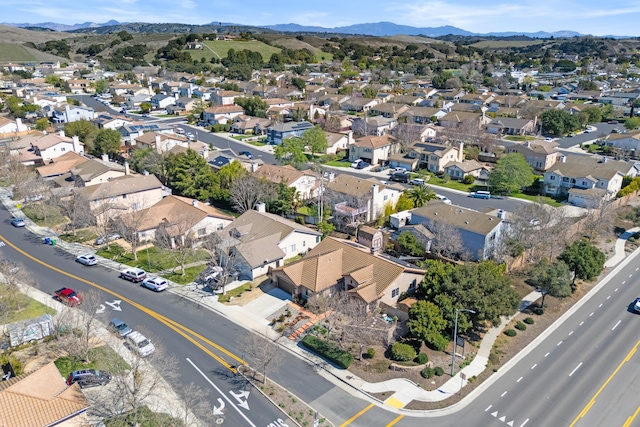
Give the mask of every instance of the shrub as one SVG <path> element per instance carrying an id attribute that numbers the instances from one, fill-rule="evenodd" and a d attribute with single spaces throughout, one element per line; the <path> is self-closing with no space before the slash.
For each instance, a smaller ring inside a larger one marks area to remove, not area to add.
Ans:
<path id="1" fill-rule="evenodd" d="M 326 341 L 311 335 L 306 335 L 301 342 L 305 347 L 323 357 L 334 363 L 343 369 L 347 369 L 353 362 L 354 358 L 351 354 L 336 347 Z"/>
<path id="2" fill-rule="evenodd" d="M 517 335 L 517 332 L 513 329 L 508 329 L 504 331 L 505 335 L 512 337 Z"/>
<path id="3" fill-rule="evenodd" d="M 391 350 L 391 359 L 398 361 L 411 361 L 416 358 L 416 351 L 411 345 L 397 342 L 392 345 Z"/>
<path id="4" fill-rule="evenodd" d="M 533 313 L 537 315 L 542 315 L 544 313 L 544 309 L 540 307 L 534 307 L 532 310 Z"/>
<path id="5" fill-rule="evenodd" d="M 445 373 L 444 372 L 443 368 L 439 367 L 435 367 L 434 370 L 435 375 L 437 376 L 441 376 Z"/>
<path id="6" fill-rule="evenodd" d="M 449 343 L 449 339 L 441 335 L 437 335 L 439 336 L 434 337 L 431 341 L 427 343 L 428 347 L 433 349 L 434 350 L 439 351 L 443 351 Z"/>
<path id="7" fill-rule="evenodd" d="M 474 183 L 475 181 L 475 177 L 472 175 L 465 175 L 462 181 L 463 184 L 470 185 Z"/>
<path id="8" fill-rule="evenodd" d="M 374 358 L 375 354 L 375 350 L 372 348 L 368 348 L 366 351 L 366 357 L 370 359 Z"/>
<path id="9" fill-rule="evenodd" d="M 426 364 L 428 361 L 428 355 L 424 353 L 420 352 L 422 353 L 419 353 L 416 359 L 416 362 L 419 364 Z"/>
<path id="10" fill-rule="evenodd" d="M 526 329 L 526 325 L 523 323 L 519 321 L 515 324 L 515 328 L 521 331 L 527 330 Z"/>
<path id="11" fill-rule="evenodd" d="M 433 377 L 434 375 L 434 369 L 429 367 L 425 367 L 421 372 L 421 376 L 427 379 L 429 379 Z"/>
<path id="12" fill-rule="evenodd" d="M 524 322 L 525 323 L 531 325 L 535 323 L 533 318 L 529 317 L 528 317 L 523 320 Z"/>

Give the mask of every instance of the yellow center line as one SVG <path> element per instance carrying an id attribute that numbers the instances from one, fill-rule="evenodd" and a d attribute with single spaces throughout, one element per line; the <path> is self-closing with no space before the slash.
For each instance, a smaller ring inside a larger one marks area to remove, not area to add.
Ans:
<path id="1" fill-rule="evenodd" d="M 572 427 L 583 417 L 584 417 L 594 404 L 596 399 L 603 390 L 622 367 L 625 363 L 629 361 L 636 351 L 640 344 L 639 340 L 635 345 L 629 352 L 622 361 L 595 394 L 589 402 L 569 426 Z M 637 410 L 633 417 L 639 412 Z M 626 422 L 630 422 L 629 420 Z"/>
<path id="2" fill-rule="evenodd" d="M 400 415 L 384 427 L 390 427 L 394 425 L 401 420 L 404 416 L 405 415 Z"/>
<path id="3" fill-rule="evenodd" d="M 636 410 L 633 415 L 629 417 L 623 426 L 624 427 L 629 427 L 636 417 L 640 411 L 640 405 Z"/>
<path id="4" fill-rule="evenodd" d="M 339 426 L 339 427 L 343 427 L 348 425 L 363 414 L 374 406 L 373 402 L 349 419 Z"/>
<path id="5" fill-rule="evenodd" d="M 113 296 L 135 307 L 159 321 L 181 335 L 220 363 L 225 367 L 235 373 L 236 369 L 230 366 L 227 362 L 195 340 L 193 337 L 197 338 L 209 345 L 215 348 L 242 364 L 246 364 L 242 359 L 226 349 L 184 326 L 117 293 L 105 287 L 72 274 L 46 263 L 24 251 L 0 235 L 0 239 L 12 248 L 26 257 L 50 269 L 73 279 L 89 285 Z"/>

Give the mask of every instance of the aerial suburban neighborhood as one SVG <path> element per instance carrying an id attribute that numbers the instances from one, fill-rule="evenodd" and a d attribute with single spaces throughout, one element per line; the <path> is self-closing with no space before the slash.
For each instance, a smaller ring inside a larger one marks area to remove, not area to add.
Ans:
<path id="1" fill-rule="evenodd" d="M 640 44 L 636 38 L 425 35 L 375 36 L 283 30 L 213 22 L 207 25 L 113 24 L 78 32 L 0 26 L 0 195 L 3 230 L 0 234 L 0 426 L 203 426 L 216 424 L 284 426 L 413 425 L 459 425 L 634 425 L 637 403 L 593 401 L 614 376 L 625 393 L 639 386 L 629 366 L 640 307 L 635 258 L 640 237 Z M 535 399 L 550 399 L 559 406 L 536 406 L 537 413 L 523 411 Z M 618 403 L 631 412 L 608 423 Z"/>

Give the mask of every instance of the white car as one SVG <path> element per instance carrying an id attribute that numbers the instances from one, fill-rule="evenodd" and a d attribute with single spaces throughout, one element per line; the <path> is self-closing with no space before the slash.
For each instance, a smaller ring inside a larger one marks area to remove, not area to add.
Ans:
<path id="1" fill-rule="evenodd" d="M 136 352 L 139 356 L 144 357 L 151 355 L 155 351 L 155 347 L 144 335 L 137 331 L 133 331 L 126 336 L 125 340 L 125 345 L 132 351 Z"/>
<path id="2" fill-rule="evenodd" d="M 353 163 L 352 161 L 351 168 L 357 168 L 362 161 L 363 163 L 363 160 L 361 159 L 356 159 Z"/>
<path id="3" fill-rule="evenodd" d="M 142 286 L 155 291 L 155 292 L 159 292 L 168 289 L 168 282 L 164 278 L 158 277 L 152 277 L 146 279 L 141 282 L 141 286 Z"/>
<path id="4" fill-rule="evenodd" d="M 425 183 L 424 179 L 419 178 L 415 178 L 410 181 L 410 184 L 414 185 L 423 186 L 425 185 Z"/>
<path id="5" fill-rule="evenodd" d="M 133 267 L 125 269 L 120 272 L 120 278 L 136 283 L 138 282 L 142 282 L 147 276 L 145 271 L 141 269 Z"/>
<path id="6" fill-rule="evenodd" d="M 635 301 L 633 308 L 635 312 L 636 312 L 640 313 L 640 298 L 637 298 Z"/>
<path id="7" fill-rule="evenodd" d="M 98 261 L 94 254 L 84 254 L 82 255 L 81 255 L 76 258 L 76 262 L 78 262 L 84 265 L 89 266 L 97 265 Z"/>
<path id="8" fill-rule="evenodd" d="M 442 202 L 443 203 L 447 204 L 451 204 L 452 203 L 451 200 L 446 197 L 442 195 L 436 194 L 436 199 Z"/>

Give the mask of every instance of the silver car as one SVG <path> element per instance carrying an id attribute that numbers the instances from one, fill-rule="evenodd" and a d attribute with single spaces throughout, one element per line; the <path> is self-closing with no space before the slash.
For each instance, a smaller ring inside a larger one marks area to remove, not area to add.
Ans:
<path id="1" fill-rule="evenodd" d="M 141 282 L 141 286 L 142 286 L 155 291 L 155 292 L 159 292 L 164 290 L 168 288 L 168 281 L 161 277 L 152 277 L 146 279 Z"/>
<path id="2" fill-rule="evenodd" d="M 92 254 L 85 254 L 81 255 L 76 258 L 76 262 L 78 262 L 84 265 L 88 266 L 92 266 L 97 264 L 98 262 L 97 258 Z"/>

